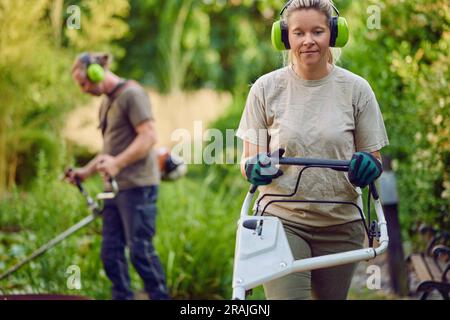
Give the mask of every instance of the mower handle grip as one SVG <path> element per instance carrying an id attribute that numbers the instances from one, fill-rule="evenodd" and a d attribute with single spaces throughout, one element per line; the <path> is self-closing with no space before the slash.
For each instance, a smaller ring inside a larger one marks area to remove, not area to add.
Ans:
<path id="1" fill-rule="evenodd" d="M 332 169 L 338 171 L 343 171 L 348 172 L 350 163 L 350 161 L 346 160 L 322 159 L 313 158 L 287 157 L 278 157 L 276 164 L 284 165 L 303 166 L 309 166 L 327 168 Z M 249 191 L 252 194 L 256 192 L 258 186 L 252 185 Z M 272 157 L 272 154 L 268 156 Z"/>
<path id="2" fill-rule="evenodd" d="M 279 159 L 278 164 L 284 165 L 307 166 L 316 166 L 321 167 L 328 168 L 340 171 L 348 171 L 350 161 L 344 160 L 325 159 L 307 158 L 301 158 L 283 157 Z"/>

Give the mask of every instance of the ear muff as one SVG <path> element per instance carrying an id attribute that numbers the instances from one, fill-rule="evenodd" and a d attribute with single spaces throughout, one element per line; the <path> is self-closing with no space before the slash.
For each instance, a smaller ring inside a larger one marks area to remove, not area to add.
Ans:
<path id="1" fill-rule="evenodd" d="M 280 51 L 285 50 L 289 50 L 290 46 L 288 38 L 288 30 L 287 25 L 281 20 L 279 20 L 272 24 L 271 37 L 272 45 L 278 50 Z"/>
<path id="2" fill-rule="evenodd" d="M 86 72 L 87 78 L 91 81 L 95 83 L 98 83 L 104 80 L 105 74 L 104 68 L 99 64 L 98 63 L 94 63 L 91 61 L 91 57 L 88 53 L 84 53 L 80 56 L 80 60 L 86 65 Z"/>
<path id="3" fill-rule="evenodd" d="M 330 47 L 338 47 L 340 48 L 345 46 L 348 41 L 349 37 L 349 30 L 347 22 L 345 18 L 344 17 L 336 16 L 332 16 L 330 22 L 330 28 L 331 32 L 330 43 Z"/>
<path id="4" fill-rule="evenodd" d="M 337 14 L 337 16 L 332 16 L 330 20 L 330 32 L 331 30 L 330 44 L 329 42 L 330 47 L 344 47 L 348 41 L 349 37 L 349 30 L 347 22 L 345 18 L 339 16 L 339 12 L 336 7 L 332 5 L 333 9 Z M 271 33 L 271 40 L 272 44 L 275 49 L 280 51 L 285 50 L 289 50 L 290 46 L 288 38 L 288 26 L 281 19 L 273 23 Z M 280 14 L 281 17 L 285 9 L 290 5 L 292 1 L 289 1 L 283 8 Z"/>

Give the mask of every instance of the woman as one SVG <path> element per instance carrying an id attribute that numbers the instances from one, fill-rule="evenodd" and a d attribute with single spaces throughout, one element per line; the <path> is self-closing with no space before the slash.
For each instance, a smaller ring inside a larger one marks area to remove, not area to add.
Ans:
<path id="1" fill-rule="evenodd" d="M 382 171 L 380 149 L 389 143 L 380 110 L 373 91 L 366 80 L 334 64 L 330 46 L 336 46 L 336 31 L 332 25 L 333 4 L 328 0 L 292 0 L 282 10 L 282 24 L 286 28 L 284 41 L 286 49 L 290 49 L 288 66 L 260 77 L 251 88 L 237 134 L 244 142 L 244 151 L 241 163 L 242 174 L 253 184 L 261 186 L 260 193 L 288 194 L 294 189 L 298 174 L 298 167 L 276 167 L 266 153 L 284 149 L 287 157 L 297 157 L 351 160 L 349 173 L 316 168 L 306 170 L 302 177 L 299 189 L 294 199 L 303 200 L 331 200 L 356 202 L 361 193 L 360 187 L 364 187 L 380 176 Z M 365 235 L 364 227 L 357 209 L 351 206 L 338 204 L 284 203 L 274 203 L 267 208 L 265 214 L 280 217 L 295 259 L 300 259 L 362 248 Z M 349 264 L 336 267 L 292 274 L 264 284 L 267 299 L 346 299 L 356 264 Z M 261 207 L 266 204 L 270 197 L 265 197 L 261 203 Z"/>

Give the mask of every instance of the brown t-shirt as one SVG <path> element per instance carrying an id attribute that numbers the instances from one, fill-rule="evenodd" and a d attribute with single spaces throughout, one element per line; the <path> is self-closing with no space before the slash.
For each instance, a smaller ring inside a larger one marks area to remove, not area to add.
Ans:
<path id="1" fill-rule="evenodd" d="M 331 72 L 325 77 L 319 80 L 304 80 L 297 76 L 291 67 L 286 67 L 267 74 L 258 79 L 251 88 L 236 136 L 257 145 L 268 146 L 270 151 L 274 151 L 281 147 L 286 150 L 285 157 L 298 157 L 349 160 L 356 151 L 372 152 L 379 150 L 389 143 L 380 109 L 373 91 L 366 80 L 338 66 L 333 66 Z M 356 202 L 360 200 L 361 190 L 350 183 L 346 172 L 335 171 L 330 169 L 308 168 L 304 172 L 300 181 L 299 189 L 294 197 L 287 199 L 306 200 L 331 200 Z M 356 220 L 361 217 L 355 207 L 337 204 L 285 203 L 274 203 L 267 208 L 267 212 L 297 223 L 317 227 L 336 225 Z M 288 194 L 294 190 L 300 167 L 290 166 L 280 166 L 285 174 L 275 180 L 269 185 L 258 188 L 261 193 Z M 261 202 L 262 207 L 274 197 L 265 197 Z M 258 135 L 258 129 L 262 134 Z"/>
<path id="2" fill-rule="evenodd" d="M 103 148 L 102 153 L 116 156 L 125 150 L 133 141 L 137 135 L 135 128 L 144 121 L 150 120 L 154 120 L 151 109 L 150 101 L 147 92 L 140 86 L 135 83 L 131 83 L 124 88 L 116 97 L 107 111 L 111 98 L 105 97 L 101 104 L 99 114 L 100 124 L 104 118 L 106 113 L 106 127 L 103 132 Z M 153 148 L 147 156 L 137 161 L 122 169 L 116 178 L 120 190 L 146 186 L 158 185 L 160 181 L 160 176 L 156 152 Z"/>

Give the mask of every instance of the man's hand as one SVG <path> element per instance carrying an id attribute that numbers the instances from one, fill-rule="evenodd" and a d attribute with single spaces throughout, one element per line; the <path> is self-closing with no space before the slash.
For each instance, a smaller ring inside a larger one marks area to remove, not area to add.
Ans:
<path id="1" fill-rule="evenodd" d="M 70 168 L 65 171 L 65 180 L 66 180 L 70 183 L 76 185 L 78 180 L 78 182 L 80 182 L 84 181 L 88 176 L 89 178 L 89 173 L 87 169 L 83 167 L 82 168 L 78 168 L 74 169 Z"/>
<path id="2" fill-rule="evenodd" d="M 111 177 L 115 177 L 122 169 L 122 168 L 118 161 L 116 157 L 109 155 L 100 155 L 98 159 L 97 165 L 96 168 L 103 176 L 107 175 Z"/>

